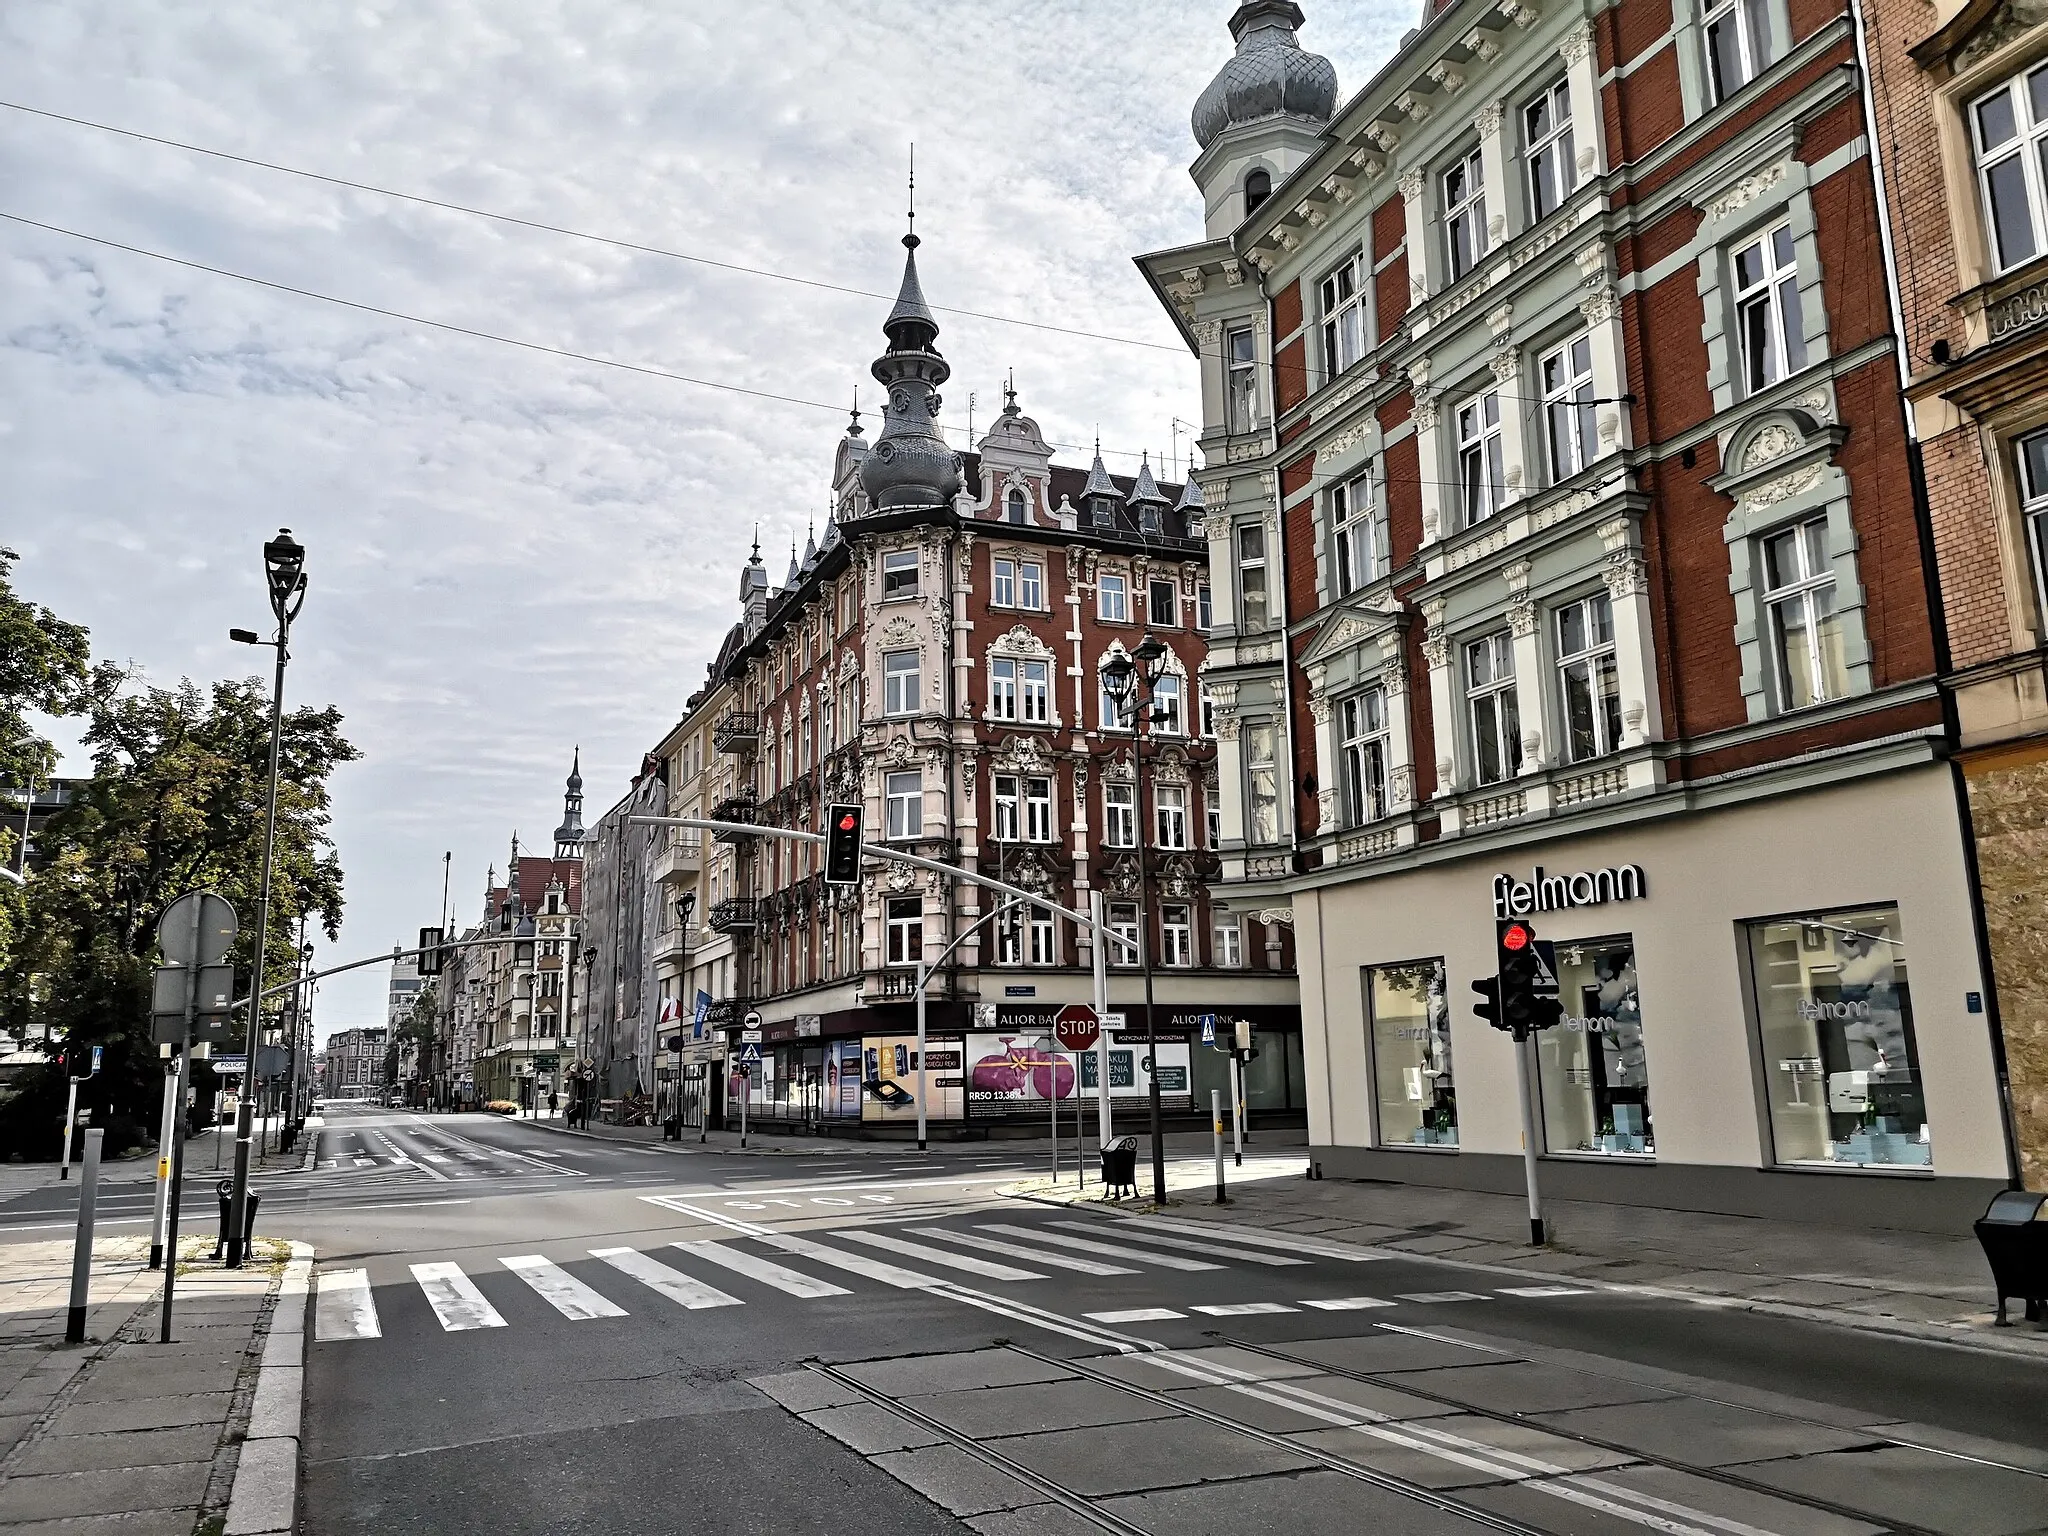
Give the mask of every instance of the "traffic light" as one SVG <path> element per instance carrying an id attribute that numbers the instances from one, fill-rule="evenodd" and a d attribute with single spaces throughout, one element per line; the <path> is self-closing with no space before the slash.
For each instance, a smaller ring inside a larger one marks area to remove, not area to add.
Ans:
<path id="1" fill-rule="evenodd" d="M 828 807 L 824 880 L 830 885 L 858 885 L 860 876 L 863 810 L 860 805 L 835 805 Z"/>
<path id="2" fill-rule="evenodd" d="M 1472 981 L 1471 986 L 1481 999 L 1473 1004 L 1475 1014 L 1489 1026 L 1498 1029 L 1506 1029 L 1501 1012 L 1500 981 L 1496 978 L 1490 977 Z"/>
<path id="3" fill-rule="evenodd" d="M 1533 1028 L 1534 1013 L 1531 1004 L 1537 969 L 1536 938 L 1532 925 L 1518 919 L 1497 920 L 1497 974 L 1502 1027 L 1511 1031 L 1517 1039 L 1525 1038 Z"/>
<path id="4" fill-rule="evenodd" d="M 445 961 L 445 953 L 442 947 L 445 941 L 445 931 L 438 927 L 427 927 L 419 930 L 417 965 L 419 975 L 424 977 L 442 975 Z"/>

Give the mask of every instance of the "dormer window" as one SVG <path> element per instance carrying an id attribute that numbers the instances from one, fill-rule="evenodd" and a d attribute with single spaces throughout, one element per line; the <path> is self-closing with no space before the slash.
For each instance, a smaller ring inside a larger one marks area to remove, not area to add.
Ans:
<path id="1" fill-rule="evenodd" d="M 1244 213 L 1248 219 L 1272 195 L 1272 182 L 1270 174 L 1262 169 L 1255 169 L 1247 175 L 1244 184 Z"/>
<path id="2" fill-rule="evenodd" d="M 883 557 L 883 600 L 916 596 L 919 584 L 919 554 L 914 550 L 886 552 Z"/>
<path id="3" fill-rule="evenodd" d="M 1140 509 L 1140 525 L 1142 532 L 1151 535 L 1159 535 L 1162 530 L 1160 511 L 1156 506 L 1148 504 Z"/>
<path id="4" fill-rule="evenodd" d="M 1027 500 L 1025 492 L 1021 488 L 1013 487 L 1008 492 L 1006 498 L 1006 515 L 1008 523 L 1021 525 L 1027 523 Z"/>
<path id="5" fill-rule="evenodd" d="M 1092 504 L 1092 517 L 1094 526 L 1107 529 L 1115 527 L 1115 502 L 1107 497 L 1095 499 Z"/>

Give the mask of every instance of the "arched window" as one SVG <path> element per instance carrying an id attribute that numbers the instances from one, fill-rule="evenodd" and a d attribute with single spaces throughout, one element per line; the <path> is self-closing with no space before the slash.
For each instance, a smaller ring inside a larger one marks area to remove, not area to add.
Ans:
<path id="1" fill-rule="evenodd" d="M 1244 185 L 1244 211 L 1247 218 L 1271 197 L 1272 190 L 1271 175 L 1263 169 L 1255 169 L 1247 175 Z"/>
<path id="2" fill-rule="evenodd" d="M 1007 494 L 1006 500 L 1007 520 L 1013 524 L 1023 524 L 1027 522 L 1027 496 L 1021 487 L 1011 487 Z"/>

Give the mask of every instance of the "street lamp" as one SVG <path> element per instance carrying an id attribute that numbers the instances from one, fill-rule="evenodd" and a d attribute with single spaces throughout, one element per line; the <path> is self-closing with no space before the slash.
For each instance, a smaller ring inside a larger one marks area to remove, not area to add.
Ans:
<path id="1" fill-rule="evenodd" d="M 283 529 L 262 547 L 268 598 L 277 623 L 276 639 L 267 643 L 247 630 L 231 630 L 230 638 L 239 643 L 273 645 L 275 656 L 264 851 L 245 1049 L 243 1089 L 238 1105 L 236 1146 L 225 1262 L 229 1269 L 242 1266 L 253 1118 L 253 1075 L 260 1036 L 259 1000 L 263 995 L 275 846 L 277 800 L 281 746 L 282 697 L 289 654 L 289 629 L 306 599 L 305 549 L 293 539 L 289 529 Z"/>
<path id="2" fill-rule="evenodd" d="M 1102 687 L 1116 708 L 1120 721 L 1133 731 L 1137 795 L 1139 882 L 1139 946 L 1144 979 L 1149 1112 L 1155 1206 L 1165 1206 L 1166 1188 L 1161 1102 L 1157 1067 L 1154 1016 L 1154 977 L 1147 850 L 1151 840 L 1145 802 L 1145 750 L 1149 731 L 1143 726 L 1156 717 L 1155 692 L 1169 648 L 1149 632 L 1130 656 L 1116 655 L 1101 668 Z"/>

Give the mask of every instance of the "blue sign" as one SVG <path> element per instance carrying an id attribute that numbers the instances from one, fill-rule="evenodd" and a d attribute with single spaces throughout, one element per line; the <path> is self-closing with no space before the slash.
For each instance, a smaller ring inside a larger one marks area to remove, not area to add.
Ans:
<path id="1" fill-rule="evenodd" d="M 761 1059 L 759 1044 L 749 1043 L 742 1048 L 738 1059 L 744 1065 L 750 1065 L 759 1063 Z"/>
<path id="2" fill-rule="evenodd" d="M 1031 998 L 1036 996 L 1036 984 L 1014 985 L 1005 985 L 1004 994 L 1006 998 Z"/>
<path id="3" fill-rule="evenodd" d="M 95 1045 L 92 1051 L 92 1072 L 95 1076 L 100 1072 L 102 1063 L 103 1047 Z"/>
<path id="4" fill-rule="evenodd" d="M 1216 1015 L 1212 1013 L 1204 1013 L 1198 1016 L 1201 1028 L 1201 1040 L 1204 1045 L 1214 1046 L 1216 1042 Z"/>

